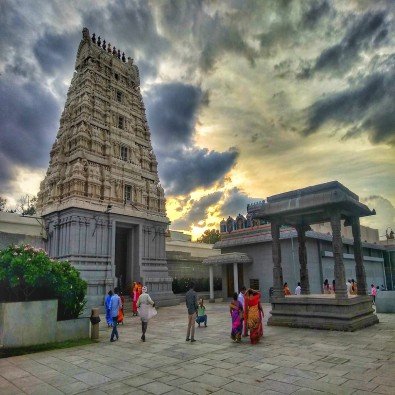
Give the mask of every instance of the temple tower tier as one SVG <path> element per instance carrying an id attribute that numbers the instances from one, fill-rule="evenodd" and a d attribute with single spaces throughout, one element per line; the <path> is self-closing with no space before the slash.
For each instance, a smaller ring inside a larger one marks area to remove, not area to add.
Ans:
<path id="1" fill-rule="evenodd" d="M 139 70 L 131 58 L 126 58 L 124 53 L 92 35 L 84 28 L 76 59 L 75 70 L 68 93 L 58 132 L 50 154 L 49 166 L 38 195 L 38 210 L 44 218 L 48 236 L 47 249 L 51 257 L 68 260 L 80 271 L 82 276 L 88 283 L 88 307 L 102 304 L 106 293 L 117 285 L 127 294 L 133 281 L 142 281 L 160 306 L 178 303 L 171 289 L 172 280 L 169 276 L 165 256 L 165 232 L 169 221 L 166 216 L 164 191 L 160 184 L 157 169 L 157 160 L 152 148 L 151 139 L 140 88 Z"/>

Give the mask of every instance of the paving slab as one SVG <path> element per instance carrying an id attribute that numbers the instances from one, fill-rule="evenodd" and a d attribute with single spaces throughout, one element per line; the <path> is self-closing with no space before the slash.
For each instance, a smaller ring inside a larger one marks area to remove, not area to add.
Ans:
<path id="1" fill-rule="evenodd" d="M 141 325 L 138 317 L 132 317 L 130 312 L 126 312 L 124 325 L 119 326 L 120 341 L 109 343 L 110 329 L 101 326 L 99 342 L 68 349 L 54 350 L 0 360 L 0 394 L 86 394 L 99 395 L 106 394 L 119 395 L 172 394 L 176 395 L 201 394 L 307 394 L 395 394 L 395 315 L 379 315 L 380 324 L 352 333 L 265 326 L 264 337 L 258 345 L 251 345 L 248 338 L 243 338 L 241 344 L 234 344 L 230 338 L 229 308 L 225 302 L 206 305 L 210 323 L 207 328 L 196 329 L 196 343 L 185 342 L 187 319 L 184 305 L 162 308 L 158 308 L 158 315 L 149 323 L 146 343 L 141 342 Z M 270 316 L 270 305 L 264 304 L 265 320 Z"/>

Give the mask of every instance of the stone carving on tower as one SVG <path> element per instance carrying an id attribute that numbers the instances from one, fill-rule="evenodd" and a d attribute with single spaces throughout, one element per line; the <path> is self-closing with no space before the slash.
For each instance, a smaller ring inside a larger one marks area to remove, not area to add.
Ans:
<path id="1" fill-rule="evenodd" d="M 59 258 L 66 258 L 79 267 L 88 281 L 91 294 L 104 295 L 108 289 L 117 284 L 125 288 L 130 281 L 140 279 L 151 286 L 151 291 L 165 294 L 171 299 L 171 280 L 168 276 L 164 247 L 164 235 L 168 221 L 166 216 L 164 191 L 159 182 L 156 157 L 152 149 L 151 138 L 140 88 L 139 70 L 132 59 L 94 34 L 90 37 L 88 29 L 84 28 L 76 59 L 75 70 L 68 93 L 58 132 L 50 153 L 49 167 L 40 187 L 37 206 L 45 221 L 48 234 L 47 248 L 50 255 Z M 127 238 L 126 247 L 118 246 L 121 237 Z"/>

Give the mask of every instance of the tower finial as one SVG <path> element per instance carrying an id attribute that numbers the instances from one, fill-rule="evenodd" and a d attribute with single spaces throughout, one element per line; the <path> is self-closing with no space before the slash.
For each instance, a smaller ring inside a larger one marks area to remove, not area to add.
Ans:
<path id="1" fill-rule="evenodd" d="M 125 62 L 126 62 L 125 54 L 123 51 L 122 56 L 122 61 Z"/>
<path id="2" fill-rule="evenodd" d="M 92 35 L 92 42 L 95 43 L 96 43 L 96 36 L 94 32 Z"/>
<path id="3" fill-rule="evenodd" d="M 101 37 L 99 36 L 97 40 L 97 44 L 100 48 L 101 44 Z"/>
<path id="4" fill-rule="evenodd" d="M 82 31 L 83 40 L 84 39 L 90 39 L 90 35 L 89 30 L 88 28 L 84 27 Z"/>

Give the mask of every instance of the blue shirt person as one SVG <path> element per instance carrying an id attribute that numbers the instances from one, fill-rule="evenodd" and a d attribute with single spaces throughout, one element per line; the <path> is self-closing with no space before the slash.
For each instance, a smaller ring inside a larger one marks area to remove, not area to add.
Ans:
<path id="1" fill-rule="evenodd" d="M 119 335 L 117 329 L 117 319 L 119 310 L 122 306 L 121 300 L 118 294 L 118 288 L 115 288 L 114 292 L 116 293 L 111 297 L 110 304 L 110 313 L 112 318 L 113 326 L 113 327 L 110 339 L 111 342 L 115 341 L 115 336 L 117 340 L 119 339 Z"/>

